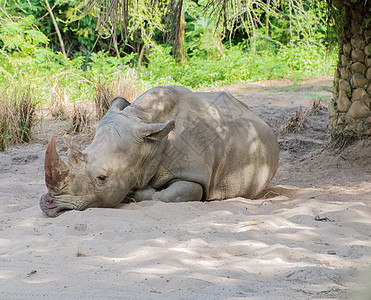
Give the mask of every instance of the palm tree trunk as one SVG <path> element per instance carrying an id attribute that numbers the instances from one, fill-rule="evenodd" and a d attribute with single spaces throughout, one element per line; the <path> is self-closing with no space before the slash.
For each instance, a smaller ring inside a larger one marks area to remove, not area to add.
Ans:
<path id="1" fill-rule="evenodd" d="M 329 123 L 329 130 L 332 137 L 336 142 L 345 143 L 351 140 L 371 135 L 371 26 L 371 1 L 345 1 L 337 0 L 335 4 L 337 11 L 336 21 L 338 28 L 339 54 L 338 64 L 334 76 L 333 86 L 332 107 L 330 110 Z"/>

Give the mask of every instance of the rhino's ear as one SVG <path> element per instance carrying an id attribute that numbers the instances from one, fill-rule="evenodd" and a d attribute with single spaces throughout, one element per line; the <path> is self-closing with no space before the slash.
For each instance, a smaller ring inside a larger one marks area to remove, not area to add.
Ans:
<path id="1" fill-rule="evenodd" d="M 118 110 L 122 110 L 131 104 L 125 99 L 121 97 L 116 97 L 111 103 L 109 111 Z"/>
<path id="2" fill-rule="evenodd" d="M 174 128 L 175 127 L 175 123 L 176 122 L 172 121 L 166 124 L 162 123 L 151 124 L 147 124 L 143 125 L 141 129 L 142 135 L 145 139 L 153 140 L 154 141 L 158 141 L 162 139 L 168 135 Z"/>

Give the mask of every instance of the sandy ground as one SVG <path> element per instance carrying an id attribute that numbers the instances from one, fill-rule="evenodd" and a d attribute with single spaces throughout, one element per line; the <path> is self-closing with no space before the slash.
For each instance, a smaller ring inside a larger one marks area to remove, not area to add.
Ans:
<path id="1" fill-rule="evenodd" d="M 294 83 L 285 81 L 265 82 L 224 88 L 246 103 L 275 129 L 281 146 L 280 166 L 275 178 L 258 200 L 239 198 L 223 201 L 168 204 L 151 201 L 121 205 L 118 209 L 89 209 L 83 212 L 71 211 L 53 219 L 43 215 L 38 206 L 39 198 L 45 191 L 43 168 L 43 158 L 48 138 L 56 130 L 49 125 L 43 125 L 41 133 L 35 143 L 12 148 L 0 155 L 0 299 L 9 299 L 269 299 L 371 299 L 371 291 L 362 291 L 371 280 L 371 270 L 368 276 L 364 271 L 371 262 L 371 141 L 361 141 L 341 152 L 323 151 L 328 141 L 326 108 L 307 114 L 306 128 L 298 133 L 285 134 L 283 129 L 289 118 L 299 110 L 311 107 L 314 100 L 321 99 L 324 105 L 329 104 L 331 84 L 330 77 Z M 63 143 L 68 137 L 59 138 L 60 152 L 65 153 Z"/>

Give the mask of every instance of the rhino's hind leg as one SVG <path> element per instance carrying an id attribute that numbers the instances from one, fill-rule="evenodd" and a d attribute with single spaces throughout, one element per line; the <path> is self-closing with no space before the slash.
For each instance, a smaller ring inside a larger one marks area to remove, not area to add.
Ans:
<path id="1" fill-rule="evenodd" d="M 130 195 L 128 197 L 133 199 L 138 202 L 140 201 L 151 200 L 166 202 L 176 202 L 197 201 L 201 201 L 203 194 L 203 189 L 200 184 L 188 181 L 176 181 L 169 186 L 165 189 L 158 191 L 150 187 L 145 188 L 134 192 Z"/>

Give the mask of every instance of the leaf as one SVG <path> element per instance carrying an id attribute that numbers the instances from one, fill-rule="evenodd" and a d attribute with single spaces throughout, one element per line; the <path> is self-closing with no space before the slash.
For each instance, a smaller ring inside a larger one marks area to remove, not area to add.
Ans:
<path id="1" fill-rule="evenodd" d="M 25 33 L 27 36 L 27 37 L 31 39 L 33 43 L 34 44 L 36 45 L 41 43 L 42 44 L 46 44 L 49 40 L 46 35 L 39 31 L 34 29 L 29 29 L 31 30 L 26 30 Z"/>
<path id="2" fill-rule="evenodd" d="M 24 18 L 20 21 L 20 25 L 21 24 L 25 27 L 30 27 L 35 24 L 35 17 L 32 15 L 28 15 L 28 16 Z"/>

